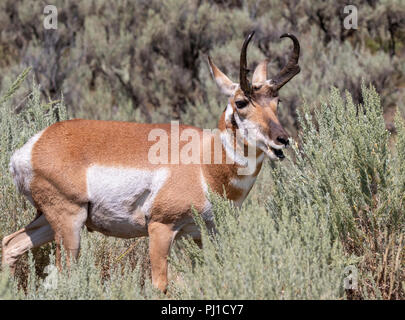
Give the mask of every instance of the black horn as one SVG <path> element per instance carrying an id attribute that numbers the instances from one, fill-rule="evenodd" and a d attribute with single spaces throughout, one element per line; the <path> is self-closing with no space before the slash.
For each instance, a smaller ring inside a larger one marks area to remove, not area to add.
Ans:
<path id="1" fill-rule="evenodd" d="M 255 32 L 253 30 L 245 39 L 241 50 L 240 61 L 240 86 L 245 95 L 248 96 L 252 93 L 252 89 L 250 84 L 247 78 L 247 74 L 249 71 L 247 68 L 247 61 L 246 54 L 248 45 Z"/>
<path id="2" fill-rule="evenodd" d="M 298 64 L 299 57 L 300 53 L 300 45 L 298 39 L 293 35 L 289 33 L 285 33 L 280 38 L 288 37 L 288 38 L 292 39 L 294 45 L 293 50 L 290 54 L 289 59 L 286 65 L 276 76 L 272 81 L 274 84 L 276 90 L 278 90 L 294 77 L 296 75 L 300 72 L 300 68 Z"/>

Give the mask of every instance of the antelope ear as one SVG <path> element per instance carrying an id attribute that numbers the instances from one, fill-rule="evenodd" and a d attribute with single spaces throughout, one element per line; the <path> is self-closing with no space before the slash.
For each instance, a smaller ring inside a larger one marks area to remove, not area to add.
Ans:
<path id="1" fill-rule="evenodd" d="M 267 66 L 270 60 L 266 59 L 265 60 L 258 64 L 254 72 L 252 79 L 252 83 L 264 82 L 267 78 Z"/>
<path id="2" fill-rule="evenodd" d="M 235 92 L 238 87 L 238 84 L 231 81 L 224 73 L 219 70 L 217 66 L 213 63 L 210 57 L 208 55 L 208 64 L 209 62 L 210 71 L 216 82 L 216 83 L 222 92 L 228 96 L 232 96 Z"/>

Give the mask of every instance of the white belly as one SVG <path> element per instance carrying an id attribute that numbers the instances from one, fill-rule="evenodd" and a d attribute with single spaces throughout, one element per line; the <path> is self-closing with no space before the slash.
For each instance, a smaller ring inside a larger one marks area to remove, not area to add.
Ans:
<path id="1" fill-rule="evenodd" d="M 129 238 L 147 235 L 147 229 L 146 222 L 149 216 L 155 197 L 169 176 L 169 170 L 164 168 L 158 170 L 152 171 L 128 168 L 123 168 L 105 167 L 96 165 L 91 167 L 87 170 L 87 191 L 90 204 L 89 207 L 89 213 L 86 225 L 90 228 L 108 235 L 125 238 Z"/>

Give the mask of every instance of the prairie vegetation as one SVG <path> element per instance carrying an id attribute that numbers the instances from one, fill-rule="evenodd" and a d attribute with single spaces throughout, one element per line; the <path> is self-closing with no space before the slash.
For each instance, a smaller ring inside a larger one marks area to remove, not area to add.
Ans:
<path id="1" fill-rule="evenodd" d="M 54 246 L 50 244 L 35 250 L 21 258 L 14 279 L 4 268 L 0 273 L 0 298 L 41 299 L 148 299 L 152 298 L 209 299 L 405 299 L 405 228 L 405 98 L 405 6 L 400 0 L 352 1 L 358 9 L 358 30 L 348 30 L 343 27 L 343 5 L 328 0 L 315 4 L 310 1 L 187 1 L 183 0 L 155 1 L 54 1 L 59 13 L 57 30 L 45 30 L 42 23 L 44 2 L 28 0 L 14 1 L 4 0 L 0 5 L 0 239 L 32 221 L 36 211 L 16 190 L 8 170 L 9 156 L 35 133 L 56 121 L 74 117 L 150 122 L 167 122 L 172 119 L 206 128 L 214 128 L 227 99 L 219 93 L 209 74 L 205 56 L 209 53 L 220 68 L 234 79 L 238 79 L 240 46 L 246 33 L 255 28 L 256 34 L 248 53 L 248 62 L 251 69 L 263 58 L 270 58 L 269 75 L 275 74 L 286 62 L 289 42 L 279 42 L 280 33 L 293 32 L 301 42 L 301 73 L 281 90 L 280 120 L 295 140 L 286 160 L 281 163 L 266 163 L 252 191 L 240 210 L 233 208 L 228 202 L 213 194 L 214 210 L 218 234 L 214 237 L 208 235 L 202 225 L 204 246 L 202 250 L 186 239 L 178 241 L 170 257 L 170 284 L 167 296 L 163 296 L 151 287 L 146 239 L 122 240 L 83 230 L 81 257 L 71 270 L 56 274 L 57 287 L 49 286 L 46 267 L 54 262 Z M 358 290 L 344 290 L 343 283 L 348 265 L 357 269 Z"/>

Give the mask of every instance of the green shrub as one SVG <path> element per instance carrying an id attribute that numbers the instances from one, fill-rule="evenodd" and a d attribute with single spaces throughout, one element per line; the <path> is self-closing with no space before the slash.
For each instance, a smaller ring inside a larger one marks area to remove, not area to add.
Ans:
<path id="1" fill-rule="evenodd" d="M 329 234 L 329 224 L 327 215 L 318 216 L 318 212 L 308 204 L 298 213 L 299 217 L 292 217 L 287 207 L 277 213 L 277 218 L 263 206 L 251 202 L 241 210 L 235 209 L 226 201 L 213 195 L 216 226 L 218 234 L 214 236 L 205 233 L 203 237 L 204 250 L 196 253 L 196 249 L 186 242 L 186 247 L 190 253 L 195 255 L 193 264 L 187 264 L 176 256 L 174 263 L 180 275 L 174 284 L 178 298 L 197 299 L 337 299 L 343 297 L 343 269 L 346 260 L 339 242 L 332 240 Z M 266 169 L 266 177 L 270 176 Z M 180 251 L 177 256 L 182 257 Z"/>
<path id="2" fill-rule="evenodd" d="M 289 166 L 278 166 L 272 173 L 272 180 L 281 182 L 274 184 L 268 206 L 269 212 L 278 213 L 287 210 L 291 216 L 299 220 L 309 212 L 315 212 L 319 219 L 327 219 L 331 239 L 339 239 L 346 254 L 356 257 L 360 288 L 356 295 L 369 298 L 404 299 L 404 262 L 403 257 L 405 217 L 404 211 L 405 187 L 403 171 L 405 156 L 403 144 L 404 126 L 398 118 L 398 135 L 396 152 L 389 149 L 389 133 L 385 128 L 380 99 L 374 88 L 366 88 L 363 83 L 362 90 L 363 105 L 355 105 L 347 92 L 344 101 L 338 90 L 333 89 L 328 99 L 312 118 L 309 112 L 309 106 L 305 107 L 300 117 L 302 145 L 294 148 L 295 162 Z"/>

